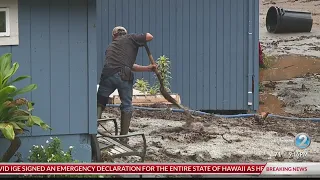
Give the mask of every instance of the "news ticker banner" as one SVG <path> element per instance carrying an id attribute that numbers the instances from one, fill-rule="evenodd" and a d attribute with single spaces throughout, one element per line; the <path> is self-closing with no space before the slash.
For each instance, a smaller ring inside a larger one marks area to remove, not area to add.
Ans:
<path id="1" fill-rule="evenodd" d="M 253 175 L 320 175 L 320 163 L 274 163 L 246 164 L 240 163 L 236 164 L 232 163 L 228 164 L 214 164 L 210 163 L 196 164 L 146 164 L 148 163 L 140 164 L 127 164 L 85 163 L 87 164 L 77 163 L 70 164 L 64 163 L 0 163 L 0 175 L 39 175 L 48 174 L 52 175 L 57 174 L 95 174 L 104 175 L 111 174 L 109 175 L 124 174 L 172 174 L 170 175 L 179 174 L 203 174 L 201 175 L 210 174 L 218 174 Z"/>

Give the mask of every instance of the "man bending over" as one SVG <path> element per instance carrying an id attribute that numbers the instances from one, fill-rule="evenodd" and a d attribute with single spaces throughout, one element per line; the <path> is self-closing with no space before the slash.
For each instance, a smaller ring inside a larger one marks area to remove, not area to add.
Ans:
<path id="1" fill-rule="evenodd" d="M 149 33 L 137 34 L 127 34 L 127 30 L 123 27 L 118 26 L 114 28 L 112 32 L 112 36 L 113 40 L 106 50 L 106 58 L 105 63 L 100 79 L 99 87 L 97 95 L 98 110 L 97 111 L 98 118 L 100 119 L 103 110 L 108 102 L 109 96 L 117 89 L 120 97 L 121 103 L 120 107 L 121 113 L 120 135 L 124 135 L 128 134 L 132 113 L 133 80 L 134 78 L 132 71 L 137 72 L 150 72 L 155 70 L 156 65 L 142 66 L 135 64 L 136 58 L 138 53 L 139 47 L 143 47 L 147 42 L 152 40 L 153 36 Z M 129 140 L 126 138 L 125 143 Z"/>

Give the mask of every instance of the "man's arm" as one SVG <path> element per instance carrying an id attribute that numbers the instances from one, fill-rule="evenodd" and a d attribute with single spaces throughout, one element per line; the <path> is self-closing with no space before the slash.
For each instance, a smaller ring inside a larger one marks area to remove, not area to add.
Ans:
<path id="1" fill-rule="evenodd" d="M 132 71 L 137 72 L 150 72 L 155 70 L 156 66 L 157 65 L 140 66 L 142 65 L 134 64 L 132 68 Z"/>
<path id="2" fill-rule="evenodd" d="M 142 34 L 133 34 L 133 36 L 132 36 L 134 40 L 140 47 L 145 45 L 145 44 L 153 39 L 153 36 L 149 33 L 144 33 Z"/>
<path id="3" fill-rule="evenodd" d="M 148 42 L 152 40 L 153 38 L 153 37 L 150 33 L 146 33 L 146 42 Z"/>

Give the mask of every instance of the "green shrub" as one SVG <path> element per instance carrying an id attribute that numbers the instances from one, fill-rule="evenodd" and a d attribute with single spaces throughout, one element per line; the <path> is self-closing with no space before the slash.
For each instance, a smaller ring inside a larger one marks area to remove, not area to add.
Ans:
<path id="1" fill-rule="evenodd" d="M 170 87 L 171 89 L 170 84 L 171 74 L 170 67 L 171 69 L 171 64 L 169 58 L 164 55 L 162 56 L 160 56 L 157 60 L 158 70 L 162 77 L 163 82 L 165 89 L 169 92 L 171 92 Z M 160 84 L 158 80 L 156 80 L 156 84 L 154 86 L 158 93 L 160 92 Z M 157 78 L 156 75 L 155 78 Z"/>
<path id="2" fill-rule="evenodd" d="M 148 92 L 149 91 L 149 87 L 150 87 L 148 82 L 142 78 L 143 79 L 137 79 L 134 85 L 134 88 L 144 93 Z"/>
<path id="3" fill-rule="evenodd" d="M 48 139 L 45 146 L 41 145 L 34 145 L 30 151 L 29 160 L 31 162 L 47 163 L 50 162 L 54 163 L 55 162 L 63 163 L 68 162 L 78 162 L 72 159 L 72 154 L 73 146 L 70 146 L 68 150 L 64 152 L 61 146 L 61 142 L 59 138 L 50 138 L 51 142 Z"/>
<path id="4" fill-rule="evenodd" d="M 154 86 L 152 86 L 149 90 L 149 94 L 152 95 L 156 95 L 158 93 L 158 89 Z"/>
<path id="5" fill-rule="evenodd" d="M 61 141 L 59 138 L 55 137 L 56 138 L 49 138 L 51 139 L 46 141 L 46 145 L 33 145 L 33 146 L 29 152 L 30 152 L 30 154 L 28 158 L 30 162 L 39 163 L 76 163 L 81 161 L 75 160 L 74 160 L 72 156 L 72 152 L 74 148 L 73 146 L 69 146 L 68 150 L 64 152 L 61 146 Z M 46 176 L 29 176 L 35 178 L 36 177 L 40 178 L 40 177 L 44 178 L 49 177 L 63 177 L 84 178 L 103 178 L 106 176 L 96 175 L 48 175 Z"/>

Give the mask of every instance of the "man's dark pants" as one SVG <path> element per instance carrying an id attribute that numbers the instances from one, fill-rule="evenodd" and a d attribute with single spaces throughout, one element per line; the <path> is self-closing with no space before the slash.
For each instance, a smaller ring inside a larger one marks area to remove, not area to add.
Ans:
<path id="1" fill-rule="evenodd" d="M 121 113 L 121 126 L 120 135 L 124 135 L 128 134 L 130 123 L 130 122 L 132 115 L 132 107 L 133 85 L 133 80 L 129 81 L 125 81 L 121 79 L 120 74 L 120 72 L 108 77 L 102 77 L 100 81 L 97 96 L 98 108 L 98 118 L 101 118 L 101 115 L 102 111 L 106 104 L 108 100 L 110 95 L 117 89 L 120 97 L 121 103 L 120 107 Z M 101 112 L 99 112 L 100 109 Z"/>

